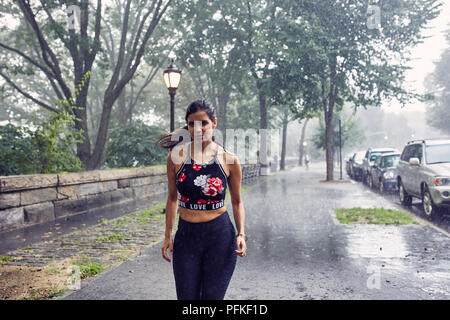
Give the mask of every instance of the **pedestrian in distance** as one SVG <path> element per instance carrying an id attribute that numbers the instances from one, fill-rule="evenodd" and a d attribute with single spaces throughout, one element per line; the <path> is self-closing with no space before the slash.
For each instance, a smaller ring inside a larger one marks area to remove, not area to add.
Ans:
<path id="1" fill-rule="evenodd" d="M 237 157 L 214 141 L 213 131 L 217 125 L 217 115 L 214 107 L 204 100 L 196 100 L 188 106 L 185 117 L 187 125 L 182 128 L 161 136 L 158 142 L 160 146 L 170 149 L 167 160 L 168 196 L 166 206 L 166 223 L 165 238 L 162 249 L 162 257 L 169 262 L 172 262 L 177 296 L 178 300 L 223 300 L 236 265 L 237 256 L 244 257 L 247 251 L 245 231 L 245 212 L 240 192 L 242 177 L 241 167 Z M 232 224 L 225 202 L 227 186 L 230 194 L 236 229 Z M 172 233 L 178 208 L 179 210 L 178 228 L 173 238 Z M 179 140 L 181 136 L 186 137 L 187 142 Z"/>
<path id="2" fill-rule="evenodd" d="M 305 164 L 307 170 L 309 168 L 310 158 L 309 154 L 306 154 L 305 157 Z"/>

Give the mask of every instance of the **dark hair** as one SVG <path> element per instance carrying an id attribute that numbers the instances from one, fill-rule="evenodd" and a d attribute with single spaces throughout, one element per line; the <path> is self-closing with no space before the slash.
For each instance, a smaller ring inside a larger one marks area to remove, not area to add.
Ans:
<path id="1" fill-rule="evenodd" d="M 188 107 L 186 111 L 185 120 L 187 121 L 189 115 L 197 112 L 198 111 L 204 111 L 209 117 L 213 122 L 217 116 L 214 106 L 213 106 L 205 100 L 196 100 L 191 102 Z M 155 143 L 156 144 L 163 148 L 171 149 L 175 146 L 182 141 L 182 137 L 179 133 L 183 130 L 189 130 L 187 125 L 183 127 L 171 132 L 160 135 L 160 136 Z M 178 141 L 172 141 L 172 135 L 179 135 Z"/>

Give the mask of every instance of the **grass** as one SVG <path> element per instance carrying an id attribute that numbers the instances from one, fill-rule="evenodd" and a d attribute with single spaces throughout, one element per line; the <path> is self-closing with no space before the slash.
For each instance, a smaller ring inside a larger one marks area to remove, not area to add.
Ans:
<path id="1" fill-rule="evenodd" d="M 0 256 L 0 266 L 2 266 L 7 263 L 7 262 L 12 261 L 12 257 L 8 256 Z"/>
<path id="2" fill-rule="evenodd" d="M 166 204 L 165 202 L 162 202 L 157 205 L 152 206 L 145 209 L 135 214 L 136 217 L 139 223 L 144 225 L 150 222 L 151 222 L 152 218 L 158 215 L 160 215 L 164 208 L 165 208 Z"/>
<path id="3" fill-rule="evenodd" d="M 116 225 L 120 225 L 130 222 L 130 219 L 127 217 L 121 217 L 123 218 L 119 218 L 114 221 L 114 222 Z"/>
<path id="4" fill-rule="evenodd" d="M 82 257 L 76 258 L 72 263 L 80 268 L 80 275 L 81 279 L 84 279 L 88 277 L 94 276 L 101 273 L 104 269 L 104 268 L 103 264 L 94 261 L 90 259 L 83 256 Z"/>
<path id="5" fill-rule="evenodd" d="M 32 290 L 29 297 L 24 300 L 37 300 L 50 299 L 56 297 L 63 296 L 66 290 L 65 288 L 59 288 L 55 287 L 51 288 L 41 287 L 43 288 L 36 288 Z"/>
<path id="6" fill-rule="evenodd" d="M 120 241 L 125 239 L 125 235 L 121 234 L 114 233 L 103 237 L 101 237 L 95 238 L 96 241 L 105 242 L 109 242 Z"/>
<path id="7" fill-rule="evenodd" d="M 340 223 L 345 224 L 394 224 L 398 225 L 403 224 L 419 224 L 412 217 L 410 214 L 401 211 L 389 209 L 379 208 L 366 208 L 354 207 L 356 208 L 342 209 L 335 209 L 336 217 Z"/>

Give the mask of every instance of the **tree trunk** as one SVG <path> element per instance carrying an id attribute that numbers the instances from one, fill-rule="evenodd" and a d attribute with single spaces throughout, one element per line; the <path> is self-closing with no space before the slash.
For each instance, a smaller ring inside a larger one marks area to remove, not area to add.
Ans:
<path id="1" fill-rule="evenodd" d="M 259 90 L 258 96 L 259 100 L 260 112 L 260 137 L 259 154 L 259 158 L 260 164 L 262 168 L 267 168 L 268 164 L 267 153 L 267 115 L 266 98 L 265 94 L 262 89 L 262 81 L 258 80 L 257 87 Z"/>
<path id="2" fill-rule="evenodd" d="M 326 118 L 325 124 L 325 128 L 326 150 L 326 180 L 331 182 L 334 178 L 333 173 L 334 168 L 333 145 L 333 135 L 332 118 L 332 114 L 330 115 L 326 113 L 325 120 Z"/>
<path id="3" fill-rule="evenodd" d="M 302 166 L 303 166 L 304 150 L 305 149 L 303 145 L 305 140 L 306 129 L 309 119 L 305 119 L 302 129 L 302 131 L 299 146 L 299 165 Z"/>
<path id="4" fill-rule="evenodd" d="M 287 107 L 285 107 L 283 120 L 282 139 L 281 159 L 280 160 L 280 170 L 285 170 L 285 166 L 286 162 L 285 163 L 286 153 L 286 145 L 287 133 L 287 129 L 289 121 L 289 108 Z"/>
<path id="5" fill-rule="evenodd" d="M 286 144 L 287 132 L 288 122 L 284 122 L 283 124 L 282 137 L 282 146 L 280 164 L 280 170 L 285 170 L 286 152 Z"/>
<path id="6" fill-rule="evenodd" d="M 76 130 L 82 130 L 82 134 L 84 138 L 82 142 L 77 144 L 77 155 L 83 164 L 87 163 L 90 157 L 91 153 L 91 146 L 87 118 L 87 103 L 89 84 L 89 79 L 86 80 L 85 85 L 76 98 L 76 107 L 73 111 L 77 119 L 75 122 L 75 126 Z M 76 82 L 76 85 L 80 84 Z"/>
<path id="7" fill-rule="evenodd" d="M 126 124 L 128 120 L 127 116 L 126 99 L 126 88 L 124 88 L 119 96 L 118 100 L 117 98 L 118 124 L 120 125 L 124 125 Z"/>
<path id="8" fill-rule="evenodd" d="M 334 168 L 333 157 L 333 137 L 334 131 L 333 122 L 334 106 L 336 99 L 337 94 L 336 79 L 336 69 L 337 59 L 335 55 L 330 55 L 329 58 L 330 75 L 329 82 L 329 91 L 327 97 L 324 96 L 325 90 L 324 83 L 322 83 L 323 104 L 325 121 L 325 133 L 326 155 L 326 181 L 332 181 L 334 178 L 333 172 Z"/>

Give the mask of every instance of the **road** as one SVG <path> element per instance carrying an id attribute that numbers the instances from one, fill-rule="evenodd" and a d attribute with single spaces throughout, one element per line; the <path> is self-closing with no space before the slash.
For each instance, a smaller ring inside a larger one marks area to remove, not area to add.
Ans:
<path id="1" fill-rule="evenodd" d="M 370 207 L 399 208 L 388 196 L 381 196 L 359 183 L 343 182 L 323 182 L 325 169 L 323 164 L 315 163 L 308 168 L 297 167 L 269 176 L 259 177 L 249 190 L 243 194 L 244 205 L 246 209 L 246 232 L 248 236 L 248 256 L 239 259 L 225 299 L 254 300 L 268 299 L 281 300 L 338 299 L 450 299 L 450 237 L 444 232 L 423 223 L 416 225 L 340 225 L 333 214 L 333 208 Z M 161 258 L 161 242 L 144 251 L 138 256 L 95 278 L 82 282 L 81 289 L 66 295 L 60 299 L 147 299 L 157 300 L 176 299 L 175 288 L 171 264 Z"/>
<path id="2" fill-rule="evenodd" d="M 422 203 L 419 199 L 413 198 L 412 206 L 408 207 L 402 206 L 398 196 L 398 192 L 393 193 L 387 193 L 382 195 L 386 200 L 401 206 L 403 210 L 407 211 L 419 218 L 429 221 L 433 225 L 445 231 L 445 232 L 450 233 L 450 210 L 448 210 L 442 214 L 431 220 L 428 219 L 424 213 L 422 207 Z M 371 192 L 376 192 L 375 190 Z"/>

